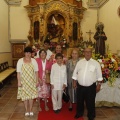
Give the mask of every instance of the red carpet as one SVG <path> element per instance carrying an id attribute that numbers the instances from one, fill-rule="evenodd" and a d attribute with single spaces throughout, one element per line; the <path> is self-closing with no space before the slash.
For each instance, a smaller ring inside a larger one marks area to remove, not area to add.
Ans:
<path id="1" fill-rule="evenodd" d="M 76 111 L 76 104 L 73 105 L 73 111 L 69 111 L 68 108 L 69 104 L 64 102 L 63 101 L 63 106 L 61 112 L 57 114 L 55 113 L 54 112 L 52 108 L 52 104 L 51 100 L 49 100 L 48 105 L 50 110 L 49 111 L 45 111 L 44 108 L 44 101 L 41 101 L 41 106 L 42 110 L 43 111 L 39 112 L 38 116 L 38 120 L 74 120 L 74 118 Z"/>

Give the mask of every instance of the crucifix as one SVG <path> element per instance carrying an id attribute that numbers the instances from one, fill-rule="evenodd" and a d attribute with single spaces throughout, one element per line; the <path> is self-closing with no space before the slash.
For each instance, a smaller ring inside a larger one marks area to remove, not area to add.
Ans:
<path id="1" fill-rule="evenodd" d="M 91 34 L 93 34 L 93 31 L 92 33 L 90 29 L 89 32 L 85 32 L 89 35 L 89 41 L 91 41 Z"/>

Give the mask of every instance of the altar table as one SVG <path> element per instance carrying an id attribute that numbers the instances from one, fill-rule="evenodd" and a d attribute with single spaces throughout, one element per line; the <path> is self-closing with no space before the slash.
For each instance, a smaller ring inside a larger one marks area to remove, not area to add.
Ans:
<path id="1" fill-rule="evenodd" d="M 114 84 L 116 84 L 112 87 L 111 88 L 108 84 L 108 82 L 104 83 L 102 83 L 101 89 L 96 95 L 96 107 L 107 106 L 108 107 L 119 106 L 120 108 L 120 78 L 116 78 L 116 80 Z"/>

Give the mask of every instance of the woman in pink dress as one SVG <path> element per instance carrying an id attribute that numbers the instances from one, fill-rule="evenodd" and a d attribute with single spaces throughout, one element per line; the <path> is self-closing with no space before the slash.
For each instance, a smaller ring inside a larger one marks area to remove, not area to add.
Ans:
<path id="1" fill-rule="evenodd" d="M 45 110 L 48 111 L 49 109 L 47 105 L 47 98 L 49 98 L 50 94 L 49 85 L 50 84 L 46 83 L 46 74 L 50 73 L 51 68 L 52 64 L 52 62 L 48 61 L 46 58 L 47 53 L 46 52 L 44 49 L 41 49 L 39 52 L 39 58 L 36 58 L 36 60 L 38 64 L 38 74 L 39 80 L 38 93 L 38 97 L 39 107 L 39 111 L 42 111 L 40 104 L 40 99 L 43 98 L 45 103 Z"/>

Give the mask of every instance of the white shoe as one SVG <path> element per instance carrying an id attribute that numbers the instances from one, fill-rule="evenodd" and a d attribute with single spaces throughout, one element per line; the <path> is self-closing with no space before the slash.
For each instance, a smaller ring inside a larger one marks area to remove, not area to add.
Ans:
<path id="1" fill-rule="evenodd" d="M 33 116 L 35 114 L 32 112 L 30 112 L 30 116 Z"/>
<path id="2" fill-rule="evenodd" d="M 27 112 L 26 111 L 25 116 L 29 116 L 29 112 Z"/>

